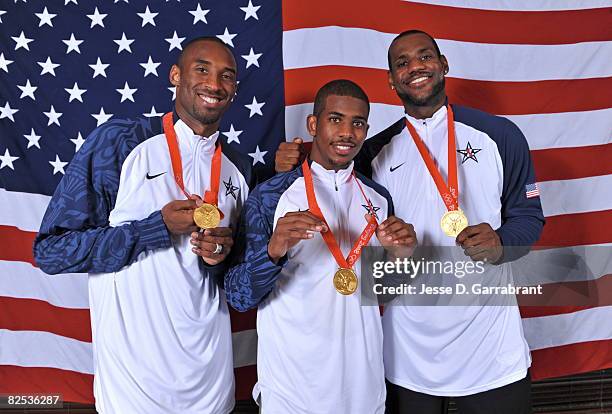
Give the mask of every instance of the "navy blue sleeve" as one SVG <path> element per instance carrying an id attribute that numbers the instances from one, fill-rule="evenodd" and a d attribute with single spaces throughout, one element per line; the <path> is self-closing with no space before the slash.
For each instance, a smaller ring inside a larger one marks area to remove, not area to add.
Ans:
<path id="1" fill-rule="evenodd" d="M 545 221 L 539 197 L 527 198 L 527 185 L 535 184 L 536 180 L 533 166 L 527 141 L 520 129 L 508 119 L 458 105 L 452 105 L 456 121 L 464 123 L 487 134 L 496 144 L 503 164 L 503 186 L 501 198 L 501 226 L 496 231 L 500 238 L 503 246 L 512 248 L 505 248 L 501 262 L 506 262 L 515 260 L 528 253 L 531 247 L 539 238 Z"/>
<path id="2" fill-rule="evenodd" d="M 225 275 L 225 287 L 228 303 L 238 311 L 246 311 L 257 306 L 273 289 L 283 266 L 286 262 L 286 257 L 281 259 L 278 264 L 274 263 L 268 255 L 268 244 L 273 232 L 274 216 L 280 197 L 297 177 L 301 175 L 301 167 L 290 172 L 278 174 L 256 188 L 249 196 L 241 213 L 240 227 L 238 240 L 244 240 L 244 244 L 234 266 Z"/>
<path id="3" fill-rule="evenodd" d="M 508 120 L 504 132 L 504 139 L 498 142 L 504 173 L 503 188 L 501 200 L 502 209 L 501 214 L 502 224 L 500 228 L 496 230 L 504 247 L 513 247 L 504 251 L 503 262 L 515 260 L 527 253 L 531 247 L 539 238 L 545 222 L 539 196 L 527 198 L 527 185 L 536 183 L 535 172 L 530 156 L 528 144 L 523 134 L 515 124 Z"/>
<path id="4" fill-rule="evenodd" d="M 132 121 L 115 120 L 108 122 L 90 134 L 80 151 L 76 154 L 56 190 L 45 213 L 40 230 L 34 242 L 34 256 L 39 267 L 48 274 L 75 272 L 103 273 L 116 271 L 136 261 L 138 255 L 145 251 L 172 246 L 170 236 L 159 210 L 146 218 L 115 227 L 110 227 L 108 219 L 116 200 L 122 163 L 132 149 L 147 137 L 155 134 L 154 129 L 161 127 L 148 120 Z"/>

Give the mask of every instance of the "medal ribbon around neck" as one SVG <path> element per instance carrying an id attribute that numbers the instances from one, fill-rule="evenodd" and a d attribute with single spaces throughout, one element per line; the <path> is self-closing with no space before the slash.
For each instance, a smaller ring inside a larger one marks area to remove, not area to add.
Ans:
<path id="1" fill-rule="evenodd" d="M 344 258 L 337 242 L 330 227 L 324 217 L 316 200 L 312 176 L 307 158 L 302 165 L 308 203 L 309 208 L 312 214 L 323 221 L 327 226 L 327 232 L 321 233 L 324 240 L 340 268 L 351 269 L 360 256 L 362 248 L 368 243 L 378 226 L 377 219 L 373 213 L 373 209 L 370 201 L 366 196 L 359 182 L 356 178 L 354 172 L 352 172 L 352 177 L 357 184 L 372 213 L 368 222 L 357 241 L 355 243 L 346 259 Z"/>
<path id="2" fill-rule="evenodd" d="M 170 111 L 163 116 L 163 128 L 167 143 L 170 155 L 174 177 L 177 184 L 188 199 L 191 195 L 186 192 L 183 179 L 183 173 L 182 164 L 177 137 L 174 127 L 173 115 Z M 208 204 L 215 206 L 218 210 L 218 194 L 220 183 L 221 157 L 221 144 L 217 142 L 214 154 L 212 158 L 210 180 L 210 191 L 205 191 L 203 201 Z M 222 219 L 224 215 L 219 209 L 219 213 Z"/>
<path id="3" fill-rule="evenodd" d="M 459 196 L 457 172 L 457 162 L 455 154 L 455 137 L 454 118 L 452 109 L 449 104 L 447 107 L 448 155 L 448 186 L 445 182 L 440 172 L 436 167 L 434 162 L 426 146 L 412 124 L 406 118 L 405 123 L 426 166 L 435 183 L 437 188 L 448 211 L 459 210 L 459 205 L 458 200 Z"/>

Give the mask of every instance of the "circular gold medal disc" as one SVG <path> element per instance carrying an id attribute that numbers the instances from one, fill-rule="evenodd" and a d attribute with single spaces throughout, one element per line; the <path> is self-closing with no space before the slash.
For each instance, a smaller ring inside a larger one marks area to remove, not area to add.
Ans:
<path id="1" fill-rule="evenodd" d="M 451 237 L 455 237 L 464 229 L 468 226 L 468 222 L 467 218 L 464 213 L 460 210 L 451 210 L 453 211 L 448 211 L 442 216 L 440 224 L 442 229 L 445 234 Z"/>
<path id="2" fill-rule="evenodd" d="M 205 229 L 214 228 L 218 226 L 220 222 L 220 215 L 219 211 L 217 207 L 211 204 L 206 203 L 199 207 L 194 210 L 194 221 L 199 228 Z"/>
<path id="3" fill-rule="evenodd" d="M 336 289 L 340 294 L 347 295 L 353 294 L 357 290 L 358 282 L 357 276 L 353 270 L 348 268 L 339 268 L 334 275 L 333 282 Z"/>

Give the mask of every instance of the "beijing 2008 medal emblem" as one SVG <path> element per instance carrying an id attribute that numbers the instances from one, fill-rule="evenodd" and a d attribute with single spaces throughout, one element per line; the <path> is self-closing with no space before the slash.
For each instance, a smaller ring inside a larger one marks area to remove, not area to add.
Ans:
<path id="1" fill-rule="evenodd" d="M 193 214 L 194 216 L 194 221 L 199 228 L 205 229 L 214 228 L 218 226 L 220 222 L 220 215 L 219 211 L 217 207 L 211 204 L 206 203 L 201 206 L 195 209 Z"/>
<path id="2" fill-rule="evenodd" d="M 459 209 L 455 210 L 447 211 L 442 217 L 440 223 L 442 229 L 445 234 L 451 237 L 456 237 L 464 229 L 468 226 L 468 222 L 467 218 L 463 212 Z"/>

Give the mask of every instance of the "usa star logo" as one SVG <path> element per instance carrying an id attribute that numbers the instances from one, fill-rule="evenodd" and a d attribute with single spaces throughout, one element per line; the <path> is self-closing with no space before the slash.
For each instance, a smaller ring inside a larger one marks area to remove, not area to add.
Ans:
<path id="1" fill-rule="evenodd" d="M 380 207 L 374 205 L 370 203 L 371 204 L 362 204 L 362 205 L 366 210 L 367 214 L 373 215 L 374 217 L 378 219 L 377 211 L 380 210 Z M 371 205 L 371 209 L 370 207 Z"/>
<path id="2" fill-rule="evenodd" d="M 468 159 L 471 159 L 478 163 L 478 160 L 475 155 L 483 149 L 472 148 L 472 147 L 469 141 L 468 142 L 466 148 L 466 149 L 461 150 L 461 149 L 456 151 L 463 156 L 461 163 L 465 163 Z"/>
<path id="3" fill-rule="evenodd" d="M 228 182 L 223 181 L 226 190 L 225 195 L 226 197 L 230 195 L 236 200 L 237 200 L 237 192 L 239 191 L 239 187 L 234 186 L 233 187 L 231 175 L 228 180 Z"/>

